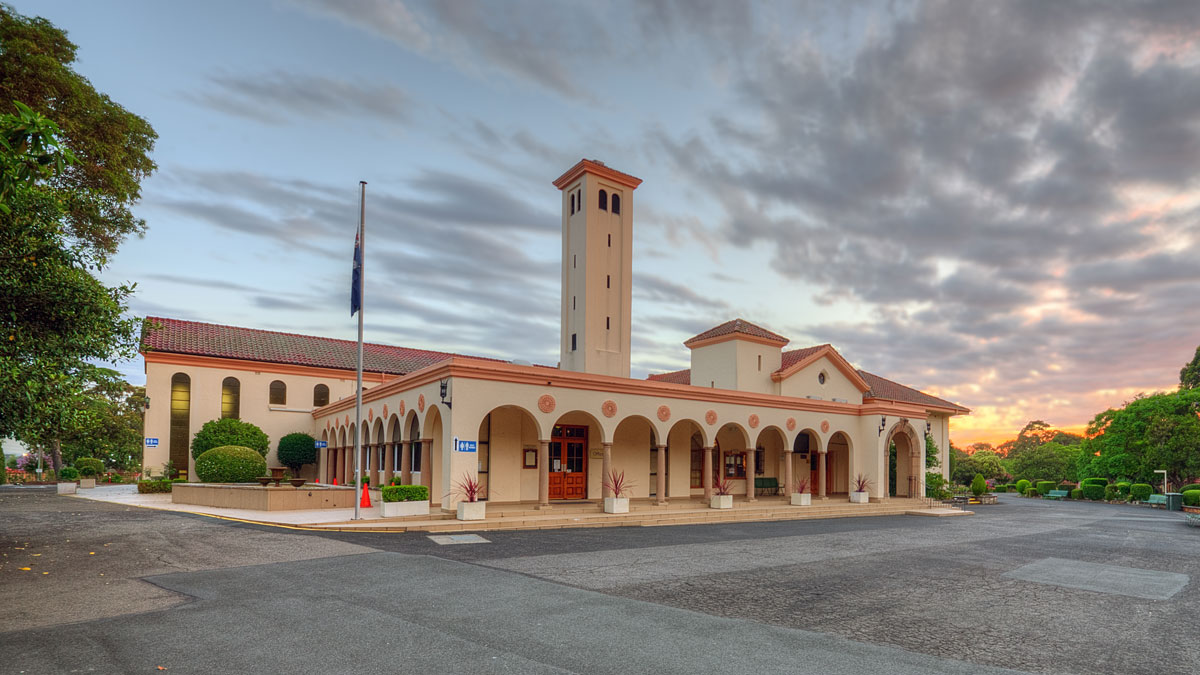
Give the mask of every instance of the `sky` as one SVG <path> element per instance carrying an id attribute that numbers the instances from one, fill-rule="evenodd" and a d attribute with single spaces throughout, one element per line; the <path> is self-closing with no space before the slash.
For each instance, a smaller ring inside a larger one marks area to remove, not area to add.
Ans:
<path id="1" fill-rule="evenodd" d="M 79 46 L 77 72 L 157 129 L 156 173 L 144 183 L 136 213 L 149 226 L 144 238 L 128 240 L 103 276 L 109 283 L 136 281 L 135 313 L 354 339 L 348 299 L 359 180 L 367 181 L 366 340 L 554 365 L 559 347 L 560 197 L 550 182 L 585 156 L 645 180 L 634 196 L 633 376 L 688 367 L 685 338 L 738 316 L 791 338 L 790 348 L 830 342 L 854 365 L 971 408 L 951 424 L 955 444 L 1010 439 L 1030 419 L 1071 430 L 1142 392 L 1173 389 L 1200 340 L 1200 42 L 1200 2 L 727 2 L 723 0 L 446 2 L 298 0 L 186 3 L 16 1 L 17 12 L 51 19 Z M 145 379 L 138 359 L 118 366 L 135 384 Z"/>

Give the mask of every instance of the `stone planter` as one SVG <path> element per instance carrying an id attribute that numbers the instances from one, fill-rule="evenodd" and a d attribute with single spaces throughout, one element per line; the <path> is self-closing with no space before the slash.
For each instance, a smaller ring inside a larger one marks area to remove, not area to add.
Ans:
<path id="1" fill-rule="evenodd" d="M 486 502 L 467 502 L 463 501 L 458 503 L 457 508 L 457 519 L 466 521 L 469 520 L 483 520 L 485 516 Z"/>
<path id="2" fill-rule="evenodd" d="M 59 482 L 57 485 L 57 494 L 75 494 L 77 487 L 76 483 L 72 482 Z"/>
<path id="3" fill-rule="evenodd" d="M 604 512 L 612 514 L 624 514 L 629 512 L 629 498 L 625 497 L 610 497 L 604 499 Z"/>
<path id="4" fill-rule="evenodd" d="M 716 509 L 731 509 L 733 506 L 733 495 L 712 495 L 710 502 L 710 507 Z"/>
<path id="5" fill-rule="evenodd" d="M 79 481 L 78 487 L 82 489 L 90 489 L 95 488 L 96 482 L 95 478 L 80 478 Z"/>
<path id="6" fill-rule="evenodd" d="M 797 506 L 811 506 L 811 493 L 792 493 L 790 503 Z"/>
<path id="7" fill-rule="evenodd" d="M 428 515 L 430 511 L 430 500 L 422 500 L 418 501 L 381 502 L 381 509 L 383 518 L 403 517 L 407 516 Z M 460 509 L 460 514 L 459 518 L 465 520 L 470 518 L 462 518 Z M 475 504 L 485 504 L 480 501 Z"/>
<path id="8" fill-rule="evenodd" d="M 869 503 L 869 492 L 862 491 L 864 492 L 850 492 L 850 503 L 863 504 Z"/>

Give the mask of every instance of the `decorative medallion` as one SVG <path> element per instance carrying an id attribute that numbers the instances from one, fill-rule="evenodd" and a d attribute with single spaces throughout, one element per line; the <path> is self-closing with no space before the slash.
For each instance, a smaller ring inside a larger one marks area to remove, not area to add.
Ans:
<path id="1" fill-rule="evenodd" d="M 401 417 L 405 415 L 406 409 L 405 403 L 402 399 L 399 403 L 398 413 Z"/>
<path id="2" fill-rule="evenodd" d="M 386 403 L 383 405 L 382 417 L 387 418 L 388 416 L 388 407 Z"/>
<path id="3" fill-rule="evenodd" d="M 554 397 L 548 394 L 543 394 L 538 400 L 538 407 L 541 412 L 546 413 L 550 413 L 554 411 L 556 404 Z"/>
<path id="4" fill-rule="evenodd" d="M 820 428 L 822 433 L 826 433 L 830 430 L 830 425 L 827 420 L 823 420 L 820 424 Z"/>
<path id="5" fill-rule="evenodd" d="M 669 407 L 665 405 L 660 405 L 657 410 L 657 416 L 660 421 L 665 422 L 669 420 L 671 415 L 671 411 Z"/>
<path id="6" fill-rule="evenodd" d="M 611 400 L 605 400 L 601 406 L 601 411 L 605 417 L 612 418 L 617 413 L 617 404 Z"/>
<path id="7" fill-rule="evenodd" d="M 786 427 L 788 431 L 794 431 L 796 427 L 796 419 L 789 417 L 786 421 Z"/>
<path id="8" fill-rule="evenodd" d="M 757 428 L 760 422 L 759 416 L 756 414 L 751 414 L 748 419 L 748 423 L 751 429 Z"/>
<path id="9" fill-rule="evenodd" d="M 425 406 L 425 399 L 422 393 L 418 398 L 418 411 L 423 413 Z"/>
<path id="10" fill-rule="evenodd" d="M 705 420 L 707 424 L 712 425 L 716 423 L 718 418 L 717 414 L 715 410 L 708 410 L 705 414 Z"/>

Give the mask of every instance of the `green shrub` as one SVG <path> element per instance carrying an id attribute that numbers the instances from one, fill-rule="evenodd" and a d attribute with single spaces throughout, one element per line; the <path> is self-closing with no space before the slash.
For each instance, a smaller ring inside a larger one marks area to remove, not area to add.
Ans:
<path id="1" fill-rule="evenodd" d="M 80 473 L 76 468 L 70 467 L 63 467 L 59 472 L 59 479 L 65 481 L 75 481 L 80 477 Z"/>
<path id="2" fill-rule="evenodd" d="M 1123 496 L 1128 497 L 1130 493 L 1131 483 L 1122 481 L 1122 482 L 1115 483 L 1119 493 Z"/>
<path id="3" fill-rule="evenodd" d="M 239 446 L 222 446 L 205 451 L 197 458 L 195 463 L 196 473 L 201 481 L 216 483 L 244 483 L 253 481 L 266 473 L 266 462 L 262 455 L 253 449 Z"/>
<path id="4" fill-rule="evenodd" d="M 993 488 L 993 492 L 1000 493 L 1005 493 L 1007 490 L 1006 486 L 1002 484 L 998 484 Z"/>
<path id="5" fill-rule="evenodd" d="M 280 464 L 287 467 L 294 473 L 298 473 L 303 465 L 318 462 L 318 451 L 315 446 L 315 438 L 305 433 L 297 432 L 283 436 L 279 441 L 277 448 L 277 457 Z"/>
<path id="6" fill-rule="evenodd" d="M 1182 493 L 1183 504 L 1189 506 L 1200 506 L 1200 488 L 1196 488 Z"/>
<path id="7" fill-rule="evenodd" d="M 139 481 L 137 485 L 138 492 L 141 494 L 168 493 L 172 492 L 172 482 L 167 480 L 146 480 L 144 481 Z"/>
<path id="8" fill-rule="evenodd" d="M 1092 477 L 1090 478 L 1086 478 L 1081 481 L 1080 486 L 1081 488 L 1085 485 L 1094 484 L 1105 486 L 1108 484 L 1108 480 L 1106 478 Z"/>
<path id="9" fill-rule="evenodd" d="M 175 478 L 170 480 L 171 483 L 186 483 L 189 481 L 185 478 Z"/>
<path id="10" fill-rule="evenodd" d="M 939 472 L 927 472 L 925 485 L 926 497 L 934 499 L 942 500 L 950 498 L 952 494 L 947 486 L 948 482 Z"/>
<path id="11" fill-rule="evenodd" d="M 104 465 L 102 461 L 98 459 L 89 457 L 75 459 L 74 465 L 82 477 L 93 477 L 104 472 Z"/>
<path id="12" fill-rule="evenodd" d="M 1031 485 L 1030 480 L 1022 479 L 1017 481 L 1015 485 L 1015 491 L 1022 495 L 1026 495 Z"/>
<path id="13" fill-rule="evenodd" d="M 1082 485 L 1078 485 L 1065 481 L 1058 484 L 1056 489 L 1060 490 L 1069 491 L 1078 487 L 1082 487 Z"/>
<path id="14" fill-rule="evenodd" d="M 1179 488 L 1178 492 L 1183 493 L 1193 490 L 1200 490 L 1200 483 L 1195 484 L 1188 484 L 1184 485 Z"/>
<path id="15" fill-rule="evenodd" d="M 1109 484 L 1109 485 L 1104 486 L 1104 499 L 1107 501 L 1114 501 L 1120 499 L 1121 495 L 1116 485 Z"/>
<path id="16" fill-rule="evenodd" d="M 429 499 L 429 492 L 427 487 L 422 485 L 390 485 L 382 488 L 382 498 L 384 502 L 425 501 Z"/>
<path id="17" fill-rule="evenodd" d="M 191 445 L 193 458 L 198 459 L 200 455 L 211 449 L 224 446 L 246 447 L 255 451 L 261 456 L 265 457 L 269 450 L 269 437 L 256 425 L 233 418 L 225 418 L 206 422 L 196 434 Z"/>
<path id="18" fill-rule="evenodd" d="M 1031 487 L 1026 489 L 1024 496 L 1029 497 L 1039 497 L 1041 496 L 1037 489 Z"/>
<path id="19" fill-rule="evenodd" d="M 1005 486 L 1008 492 L 1019 492 L 1018 487 L 1016 483 L 1010 483 Z"/>
<path id="20" fill-rule="evenodd" d="M 1070 491 L 1070 498 L 1076 500 L 1083 499 L 1084 496 L 1082 488 L 1075 488 Z"/>
<path id="21" fill-rule="evenodd" d="M 1036 484 L 1036 488 L 1040 495 L 1045 496 L 1052 490 L 1056 489 L 1054 481 L 1038 481 Z"/>
<path id="22" fill-rule="evenodd" d="M 981 473 L 976 473 L 971 483 L 970 488 L 973 495 L 978 497 L 987 491 L 987 485 L 985 480 Z"/>
<path id="23" fill-rule="evenodd" d="M 1148 484 L 1134 484 L 1130 486 L 1130 496 L 1132 501 L 1146 501 L 1153 492 L 1152 486 Z"/>
<path id="24" fill-rule="evenodd" d="M 1084 485 L 1080 488 L 1082 492 L 1083 497 L 1090 500 L 1103 500 L 1105 493 L 1106 485 L 1103 486 L 1093 483 Z"/>
<path id="25" fill-rule="evenodd" d="M 107 477 L 107 481 L 110 483 L 124 483 L 124 478 L 120 474 L 114 473 Z"/>

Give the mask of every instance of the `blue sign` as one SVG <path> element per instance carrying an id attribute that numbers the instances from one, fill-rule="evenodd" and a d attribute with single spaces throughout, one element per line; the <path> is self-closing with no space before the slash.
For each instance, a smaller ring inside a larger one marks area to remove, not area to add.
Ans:
<path id="1" fill-rule="evenodd" d="M 327 441 L 315 441 L 314 446 L 314 447 L 318 449 L 327 447 Z"/>
<path id="2" fill-rule="evenodd" d="M 455 439 L 455 448 L 456 452 L 473 453 L 477 452 L 477 441 L 468 441 Z"/>
<path id="3" fill-rule="evenodd" d="M 145 438 L 145 443 L 146 447 L 158 447 L 159 442 L 159 438 L 150 438 Z"/>

